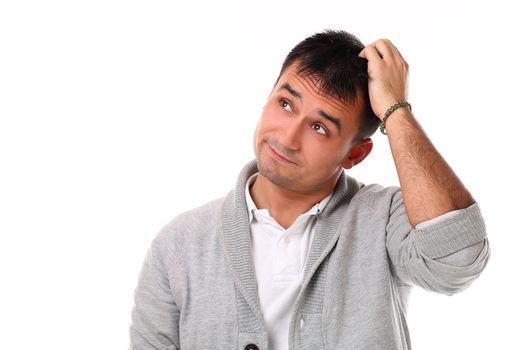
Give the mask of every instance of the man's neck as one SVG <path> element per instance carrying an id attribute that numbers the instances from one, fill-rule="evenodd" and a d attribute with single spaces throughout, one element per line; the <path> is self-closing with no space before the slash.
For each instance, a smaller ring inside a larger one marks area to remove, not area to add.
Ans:
<path id="1" fill-rule="evenodd" d="M 300 192 L 294 191 L 275 185 L 262 175 L 258 174 L 253 184 L 250 188 L 250 194 L 257 208 L 263 209 L 267 209 L 272 217 L 285 229 L 289 228 L 299 216 L 312 208 L 315 204 L 320 202 L 332 192 L 335 185 L 329 188 L 313 192 Z"/>

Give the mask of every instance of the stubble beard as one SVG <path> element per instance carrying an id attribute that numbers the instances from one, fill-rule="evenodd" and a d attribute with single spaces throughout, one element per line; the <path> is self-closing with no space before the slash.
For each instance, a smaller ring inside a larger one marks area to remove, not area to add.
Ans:
<path id="1" fill-rule="evenodd" d="M 259 174 L 263 176 L 276 186 L 281 187 L 288 189 L 293 189 L 295 183 L 296 185 L 298 181 L 294 181 L 294 179 L 288 176 L 283 175 L 279 173 L 278 165 L 265 164 L 264 162 L 258 160 L 258 166 Z"/>
<path id="2" fill-rule="evenodd" d="M 300 180 L 296 177 L 282 174 L 280 169 L 281 165 L 279 164 L 268 155 L 264 156 L 262 153 L 262 149 L 260 149 L 256 157 L 257 165 L 259 174 L 265 177 L 269 181 L 276 186 L 284 188 L 291 190 L 297 190 L 298 180 Z M 295 166 L 294 164 L 289 166 Z"/>

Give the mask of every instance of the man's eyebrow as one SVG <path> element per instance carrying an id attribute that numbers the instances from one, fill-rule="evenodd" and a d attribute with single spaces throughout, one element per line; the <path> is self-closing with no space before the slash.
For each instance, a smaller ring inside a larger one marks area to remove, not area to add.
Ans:
<path id="1" fill-rule="evenodd" d="M 293 96 L 299 99 L 303 98 L 302 97 L 300 93 L 292 88 L 289 83 L 285 83 L 278 89 L 280 90 L 285 89 Z"/>
<path id="2" fill-rule="evenodd" d="M 339 133 L 341 130 L 341 120 L 328 114 L 322 110 L 319 110 L 319 115 L 326 119 L 336 126 L 336 127 Z M 278 89 L 280 90 L 284 89 L 288 91 L 291 95 L 299 99 L 303 98 L 302 97 L 300 93 L 292 88 L 289 83 L 285 83 Z"/>
<path id="3" fill-rule="evenodd" d="M 326 119 L 335 125 L 339 133 L 341 130 L 341 123 L 339 119 L 328 114 L 321 110 L 319 110 L 319 114 L 324 118 Z"/>

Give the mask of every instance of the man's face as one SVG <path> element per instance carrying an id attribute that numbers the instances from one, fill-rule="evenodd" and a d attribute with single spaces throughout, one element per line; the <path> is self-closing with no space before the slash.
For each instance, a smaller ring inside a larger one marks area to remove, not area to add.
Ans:
<path id="1" fill-rule="evenodd" d="M 320 91 L 313 78 L 304 78 L 298 75 L 296 65 L 292 65 L 282 75 L 274 87 L 264 108 L 254 136 L 254 146 L 259 172 L 275 185 L 297 192 L 310 193 L 332 189 L 343 167 L 350 168 L 361 161 L 370 151 L 372 147 L 371 141 L 353 140 L 358 131 L 362 99 L 358 98 L 356 104 L 344 103 L 334 96 L 326 96 Z"/>

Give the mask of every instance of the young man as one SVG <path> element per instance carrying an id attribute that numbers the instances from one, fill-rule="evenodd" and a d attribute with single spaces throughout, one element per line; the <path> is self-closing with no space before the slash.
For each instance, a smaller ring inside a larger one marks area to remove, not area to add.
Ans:
<path id="1" fill-rule="evenodd" d="M 343 31 L 326 31 L 305 39 L 290 52 L 265 106 L 254 136 L 255 161 L 245 166 L 239 176 L 236 188 L 225 197 L 178 216 L 159 233 L 147 255 L 136 292 L 130 332 L 132 349 L 409 349 L 410 343 L 404 308 L 409 290 L 414 285 L 446 294 L 453 294 L 467 287 L 483 270 L 490 254 L 484 224 L 477 204 L 432 145 L 415 119 L 407 102 L 407 65 L 396 48 L 387 40 L 379 40 L 365 48 L 357 38 Z M 402 187 L 365 186 L 343 172 L 360 163 L 372 150 L 371 136 L 380 124 L 389 141 Z"/>

